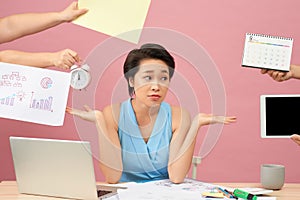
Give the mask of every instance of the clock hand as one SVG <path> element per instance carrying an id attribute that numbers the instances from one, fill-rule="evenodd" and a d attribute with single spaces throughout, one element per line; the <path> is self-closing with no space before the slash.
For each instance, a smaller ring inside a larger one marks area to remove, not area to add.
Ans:
<path id="1" fill-rule="evenodd" d="M 78 80 L 80 80 L 80 74 L 78 72 Z"/>

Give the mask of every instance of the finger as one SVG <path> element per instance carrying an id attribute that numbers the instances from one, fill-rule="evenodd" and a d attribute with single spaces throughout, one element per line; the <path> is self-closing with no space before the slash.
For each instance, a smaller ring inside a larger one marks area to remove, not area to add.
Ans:
<path id="1" fill-rule="evenodd" d="M 79 9 L 78 2 L 73 2 L 72 7 L 73 10 L 77 10 L 78 11 L 77 14 L 78 16 L 83 14 L 87 12 L 89 10 L 87 8 L 83 8 Z"/>
<path id="2" fill-rule="evenodd" d="M 232 123 L 236 122 L 236 119 L 228 119 L 227 121 L 228 123 Z"/>
<path id="3" fill-rule="evenodd" d="M 228 124 L 236 122 L 236 117 L 234 116 L 230 116 L 232 117 L 226 117 L 225 121 L 223 122 L 226 124 Z"/>
<path id="4" fill-rule="evenodd" d="M 72 50 L 68 49 L 68 54 L 77 62 L 81 61 L 80 60 L 78 53 Z"/>
<path id="5" fill-rule="evenodd" d="M 274 71 L 275 70 L 267 70 L 267 74 L 271 76 L 272 76 L 272 75 Z"/>
<path id="6" fill-rule="evenodd" d="M 228 120 L 232 121 L 236 121 L 237 117 L 235 116 L 230 116 L 232 117 L 227 117 Z"/>
<path id="7" fill-rule="evenodd" d="M 73 63 L 74 65 L 74 63 L 79 61 L 80 60 L 77 53 L 76 52 L 72 52 L 68 51 L 65 57 L 65 59 L 69 60 L 68 61 Z"/>
<path id="8" fill-rule="evenodd" d="M 282 77 L 280 72 L 274 72 L 272 78 L 276 81 L 280 82 L 283 81 Z"/>
<path id="9" fill-rule="evenodd" d="M 88 9 L 84 8 L 83 9 L 79 9 L 78 12 L 79 12 L 78 15 L 79 16 L 84 14 L 88 12 Z"/>
<path id="10" fill-rule="evenodd" d="M 272 72 L 271 76 L 275 81 L 277 79 L 278 73 L 279 72 L 273 71 L 273 74 Z"/>
<path id="11" fill-rule="evenodd" d="M 276 77 L 276 81 L 280 82 L 284 80 L 283 76 L 281 72 L 278 72 Z"/>
<path id="12" fill-rule="evenodd" d="M 300 136 L 296 134 L 292 134 L 294 135 L 291 135 L 291 138 L 295 140 L 300 140 Z"/>
<path id="13" fill-rule="evenodd" d="M 226 117 L 222 116 L 215 116 L 213 117 L 212 118 L 212 123 L 222 123 L 226 122 Z"/>
<path id="14" fill-rule="evenodd" d="M 88 105 L 84 105 L 85 110 L 88 111 L 92 111 L 92 110 Z"/>
<path id="15" fill-rule="evenodd" d="M 74 65 L 76 61 L 75 61 L 73 57 L 69 56 L 68 57 L 64 59 L 64 64 L 67 65 L 68 68 Z"/>
<path id="16" fill-rule="evenodd" d="M 68 69 L 73 65 L 64 64 L 64 63 L 60 65 L 60 68 L 63 69 Z"/>
<path id="17" fill-rule="evenodd" d="M 63 56 L 62 65 L 61 67 L 64 69 L 68 69 L 75 64 L 75 61 L 73 57 L 67 54 L 68 55 L 65 55 Z"/>
<path id="18" fill-rule="evenodd" d="M 266 74 L 268 70 L 264 69 L 261 69 L 261 73 L 264 74 Z"/>
<path id="19" fill-rule="evenodd" d="M 284 72 L 286 73 L 281 73 L 283 74 L 281 78 L 282 81 L 284 81 L 288 80 L 291 76 L 290 73 L 292 72 Z"/>
<path id="20" fill-rule="evenodd" d="M 74 2 L 73 1 L 69 7 L 73 10 L 77 10 L 78 8 L 78 3 L 79 2 L 75 1 Z"/>
<path id="21" fill-rule="evenodd" d="M 74 9 L 78 9 L 78 2 L 73 2 L 72 5 L 73 10 Z"/>
<path id="22" fill-rule="evenodd" d="M 70 114 L 72 113 L 72 108 L 68 107 L 66 107 L 66 112 Z"/>
<path id="23" fill-rule="evenodd" d="M 281 77 L 283 77 L 287 74 L 284 72 L 280 72 L 277 74 Z"/>

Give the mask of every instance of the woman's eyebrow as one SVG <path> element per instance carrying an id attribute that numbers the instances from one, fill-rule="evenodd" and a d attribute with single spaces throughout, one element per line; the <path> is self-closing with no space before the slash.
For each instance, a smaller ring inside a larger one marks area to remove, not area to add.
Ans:
<path id="1" fill-rule="evenodd" d="M 168 70 L 161 70 L 162 73 L 167 73 L 168 74 L 169 73 Z"/>
<path id="2" fill-rule="evenodd" d="M 143 71 L 141 72 L 145 74 L 154 73 L 155 70 L 144 70 L 146 71 Z M 163 69 L 159 72 L 164 73 L 168 73 L 166 74 L 170 73 L 167 71 L 169 70 Z"/>
<path id="3" fill-rule="evenodd" d="M 154 70 L 145 70 L 147 71 L 143 71 L 143 73 L 154 73 Z"/>

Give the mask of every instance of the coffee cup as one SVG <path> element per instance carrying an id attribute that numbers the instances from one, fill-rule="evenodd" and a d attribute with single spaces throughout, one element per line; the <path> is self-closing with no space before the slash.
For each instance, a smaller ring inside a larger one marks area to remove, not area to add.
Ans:
<path id="1" fill-rule="evenodd" d="M 282 188 L 284 184 L 285 176 L 285 168 L 283 165 L 273 164 L 262 164 L 260 174 L 261 184 L 264 188 L 269 189 L 278 190 Z"/>

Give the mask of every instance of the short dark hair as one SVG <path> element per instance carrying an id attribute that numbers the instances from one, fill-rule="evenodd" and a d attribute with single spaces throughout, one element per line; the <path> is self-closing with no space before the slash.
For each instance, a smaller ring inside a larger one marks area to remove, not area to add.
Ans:
<path id="1" fill-rule="evenodd" d="M 134 49 L 129 52 L 123 66 L 123 72 L 126 79 L 128 83 L 128 88 L 129 94 L 131 97 L 134 93 L 134 88 L 130 87 L 129 80 L 130 77 L 134 77 L 137 72 L 138 72 L 141 61 L 147 59 L 155 59 L 160 60 L 166 63 L 166 64 L 169 68 L 169 73 L 170 79 L 171 79 L 174 73 L 175 68 L 175 64 L 174 59 L 168 51 L 162 46 L 158 44 L 148 43 L 143 45 L 138 49 Z"/>

